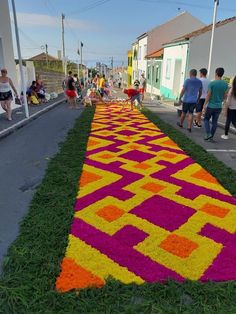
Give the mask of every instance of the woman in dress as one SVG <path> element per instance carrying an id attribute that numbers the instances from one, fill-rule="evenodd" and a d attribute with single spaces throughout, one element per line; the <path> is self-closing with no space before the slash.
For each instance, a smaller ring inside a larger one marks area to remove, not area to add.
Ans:
<path id="1" fill-rule="evenodd" d="M 12 114 L 11 103 L 13 99 L 12 91 L 10 90 L 13 90 L 15 94 L 15 97 L 18 97 L 18 95 L 15 87 L 12 81 L 7 75 L 7 70 L 5 69 L 1 69 L 0 84 L 0 101 L 2 109 L 6 112 L 7 118 L 10 122 L 12 119 Z"/>

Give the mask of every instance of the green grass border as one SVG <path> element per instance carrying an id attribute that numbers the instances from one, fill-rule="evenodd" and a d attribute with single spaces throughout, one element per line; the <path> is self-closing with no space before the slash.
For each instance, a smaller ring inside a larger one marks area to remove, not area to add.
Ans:
<path id="1" fill-rule="evenodd" d="M 26 314 L 31 313 L 54 314 L 120 313 L 145 313 L 149 314 L 170 313 L 213 313 L 217 311 L 221 313 L 236 314 L 236 282 L 218 283 L 212 283 L 186 282 L 182 284 L 171 281 L 166 284 L 125 285 L 111 279 L 104 288 L 83 290 L 79 293 L 73 292 L 62 294 L 57 293 L 54 288 L 55 280 L 60 270 L 60 263 L 66 248 L 68 235 L 73 215 L 73 207 L 77 189 L 77 183 L 82 169 L 87 142 L 94 110 L 89 108 L 82 113 L 74 127 L 69 133 L 57 156 L 50 161 L 46 175 L 42 183 L 38 189 L 33 199 L 28 213 L 22 222 L 20 235 L 11 246 L 4 264 L 4 274 L 0 281 L 0 313 L 8 314 Z M 154 113 L 144 109 L 144 114 L 165 133 L 198 162 L 208 170 L 226 187 L 234 194 L 236 190 L 235 181 L 235 172 L 230 169 L 178 131 L 158 118 Z"/>

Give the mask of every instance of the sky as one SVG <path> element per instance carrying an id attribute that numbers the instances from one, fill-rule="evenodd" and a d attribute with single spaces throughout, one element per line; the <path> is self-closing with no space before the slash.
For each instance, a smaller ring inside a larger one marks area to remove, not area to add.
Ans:
<path id="1" fill-rule="evenodd" d="M 22 52 L 23 58 L 28 58 L 38 54 L 44 51 L 46 43 L 48 46 L 48 51 L 50 55 L 57 56 L 57 51 L 62 49 L 61 28 L 61 13 L 65 14 L 65 42 L 66 56 L 71 60 L 79 62 L 80 57 L 77 53 L 78 46 L 81 41 L 83 42 L 83 62 L 88 66 L 93 66 L 97 60 L 110 65 L 112 56 L 114 60 L 114 66 L 122 65 L 127 63 L 127 52 L 138 36 L 160 24 L 171 19 L 183 11 L 187 11 L 199 19 L 206 24 L 210 24 L 212 20 L 214 0 L 100 0 L 33 0 L 15 0 Z M 219 0 L 219 7 L 217 20 L 221 20 L 236 15 L 236 0 Z M 11 5 L 9 0 L 10 10 L 11 12 Z"/>

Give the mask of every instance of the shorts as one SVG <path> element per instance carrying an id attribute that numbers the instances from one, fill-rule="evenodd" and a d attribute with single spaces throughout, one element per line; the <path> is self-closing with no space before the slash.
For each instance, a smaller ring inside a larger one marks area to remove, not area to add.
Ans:
<path id="1" fill-rule="evenodd" d="M 68 97 L 71 98 L 76 98 L 76 91 L 74 90 L 66 90 L 65 92 Z"/>
<path id="2" fill-rule="evenodd" d="M 131 103 L 133 103 L 136 99 L 138 102 L 140 106 L 141 104 L 140 94 L 138 94 L 131 97 Z"/>
<path id="3" fill-rule="evenodd" d="M 101 88 L 99 90 L 100 95 L 103 97 L 104 95 L 104 90 L 105 89 Z"/>
<path id="4" fill-rule="evenodd" d="M 182 109 L 183 113 L 187 114 L 188 113 L 193 114 L 194 110 L 196 106 L 196 103 L 183 103 L 183 107 Z"/>
<path id="5" fill-rule="evenodd" d="M 196 105 L 196 113 L 201 113 L 202 112 L 205 101 L 205 99 L 200 99 L 198 103 Z"/>
<path id="6" fill-rule="evenodd" d="M 45 99 L 45 95 L 40 93 L 37 93 L 38 98 L 41 99 Z"/>
<path id="7" fill-rule="evenodd" d="M 6 92 L 0 92 L 0 101 L 4 101 L 11 100 L 13 99 L 12 94 L 12 92 L 10 91 Z"/>

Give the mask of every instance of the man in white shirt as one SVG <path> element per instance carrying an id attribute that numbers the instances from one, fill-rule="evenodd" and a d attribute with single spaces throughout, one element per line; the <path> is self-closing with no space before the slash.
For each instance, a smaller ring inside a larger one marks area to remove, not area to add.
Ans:
<path id="1" fill-rule="evenodd" d="M 196 106 L 196 118 L 194 121 L 194 126 L 199 127 L 199 128 L 202 127 L 201 120 L 203 107 L 204 105 L 208 90 L 208 86 L 210 82 L 210 81 L 207 77 L 207 69 L 203 68 L 199 70 L 200 74 L 200 79 L 202 82 L 203 89 L 202 90 L 202 95 L 198 102 Z"/>

